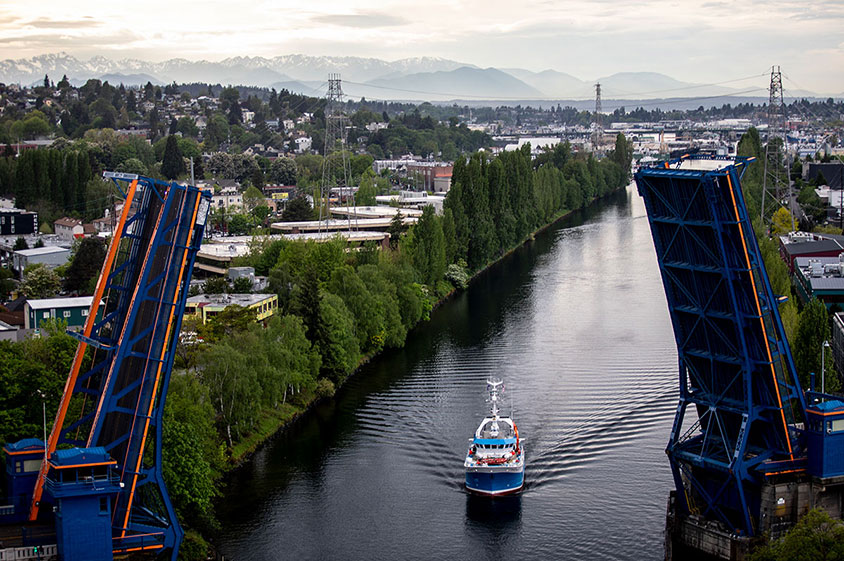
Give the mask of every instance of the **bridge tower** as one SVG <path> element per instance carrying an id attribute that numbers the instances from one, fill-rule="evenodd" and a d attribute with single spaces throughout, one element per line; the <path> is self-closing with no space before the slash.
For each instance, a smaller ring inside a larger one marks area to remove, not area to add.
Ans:
<path id="1" fill-rule="evenodd" d="M 116 476 L 115 489 L 103 503 L 111 517 L 111 533 L 105 546 L 117 556 L 140 551 L 166 554 L 175 561 L 183 534 L 163 481 L 161 460 L 162 416 L 194 260 L 200 245 L 211 198 L 210 191 L 135 175 L 106 172 L 105 177 L 113 181 L 125 199 L 120 218 L 111 241 L 83 331 L 75 335 L 79 342 L 32 497 L 29 520 L 36 520 L 45 502 L 64 500 L 54 475 L 63 468 L 69 449 L 56 450 L 61 445 L 75 446 L 81 455 L 104 457 Z M 76 561 L 68 551 L 64 552 L 68 561 Z M 75 470 L 80 462 L 69 462 Z"/>
<path id="2" fill-rule="evenodd" d="M 728 534 L 751 537 L 762 533 L 762 485 L 779 474 L 805 472 L 806 460 L 801 430 L 806 416 L 806 406 L 777 307 L 778 298 L 772 291 L 740 189 L 740 177 L 752 159 L 686 156 L 637 171 L 635 180 L 646 207 L 678 350 L 680 397 L 667 449 L 676 488 L 675 509 L 682 515 L 694 514 L 719 522 Z"/>

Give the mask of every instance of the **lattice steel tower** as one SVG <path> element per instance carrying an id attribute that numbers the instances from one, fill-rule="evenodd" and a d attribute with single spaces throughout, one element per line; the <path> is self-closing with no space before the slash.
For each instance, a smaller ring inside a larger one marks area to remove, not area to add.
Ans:
<path id="1" fill-rule="evenodd" d="M 601 92 L 601 83 L 595 83 L 596 97 L 594 118 L 593 127 L 594 125 L 593 142 L 593 151 L 597 151 L 599 145 L 603 135 L 601 119 L 602 115 Z"/>
<path id="2" fill-rule="evenodd" d="M 330 219 L 329 203 L 332 188 L 339 187 L 339 201 L 347 200 L 354 207 L 354 190 L 349 184 L 351 175 L 346 140 L 347 119 L 343 107 L 343 95 L 340 74 L 329 74 L 327 100 L 325 111 L 325 121 L 326 125 L 323 163 L 319 211 L 320 231 L 324 220 Z M 352 229 L 352 217 L 349 213 L 349 229 Z"/>
<path id="3" fill-rule="evenodd" d="M 785 132 L 785 110 L 783 95 L 781 71 L 779 66 L 772 66 L 769 93 L 769 101 L 767 111 L 768 133 L 765 154 L 761 216 L 764 224 L 770 225 L 773 215 L 779 207 L 784 206 L 783 198 L 787 196 L 789 207 L 793 207 L 793 203 L 787 164 L 787 140 Z M 792 231 L 795 229 L 793 208 L 791 208 Z"/>

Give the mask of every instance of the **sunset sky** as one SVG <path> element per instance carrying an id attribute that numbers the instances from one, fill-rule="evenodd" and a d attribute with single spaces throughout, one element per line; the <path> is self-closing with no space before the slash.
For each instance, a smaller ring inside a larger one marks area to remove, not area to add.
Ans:
<path id="1" fill-rule="evenodd" d="M 842 94 L 844 85 L 844 3 L 837 1 L 796 2 L 784 0 L 733 2 L 656 2 L 645 0 L 530 0 L 519 2 L 468 0 L 457 2 L 439 0 L 292 2 L 238 2 L 214 0 L 175 2 L 148 1 L 141 3 L 42 0 L 36 4 L 15 0 L 0 7 L 0 58 L 22 58 L 63 51 L 82 59 L 100 55 L 115 59 L 127 57 L 155 61 L 173 58 L 216 60 L 232 56 L 271 56 L 293 54 L 375 57 L 390 60 L 418 56 L 441 57 L 481 66 L 518 67 L 536 71 L 552 68 L 587 80 L 621 71 L 656 71 L 689 82 L 715 83 L 755 76 L 749 83 L 767 85 L 764 76 L 773 63 L 782 66 L 785 90 L 809 89 L 824 94 Z"/>

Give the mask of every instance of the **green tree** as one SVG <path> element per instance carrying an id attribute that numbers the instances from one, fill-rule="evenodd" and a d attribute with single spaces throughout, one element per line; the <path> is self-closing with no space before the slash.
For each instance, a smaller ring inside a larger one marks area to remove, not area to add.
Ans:
<path id="1" fill-rule="evenodd" d="M 779 207 L 774 213 L 772 218 L 771 233 L 774 234 L 785 234 L 794 230 L 791 213 L 785 207 Z"/>
<path id="2" fill-rule="evenodd" d="M 422 282 L 434 287 L 438 281 L 442 279 L 446 268 L 445 244 L 441 220 L 436 216 L 432 206 L 426 205 L 421 216 L 408 237 L 408 246 L 413 264 L 420 276 Z"/>
<path id="3" fill-rule="evenodd" d="M 161 171 L 165 178 L 173 180 L 185 172 L 185 168 L 183 156 L 178 144 L 178 138 L 174 135 L 167 136 L 166 144 L 163 156 Z"/>
<path id="4" fill-rule="evenodd" d="M 20 290 L 29 299 L 40 299 L 53 297 L 57 294 L 61 287 L 61 280 L 55 271 L 47 267 L 43 264 L 36 264 L 26 268 L 24 272 L 24 280 L 20 286 Z"/>
<path id="5" fill-rule="evenodd" d="M 204 143 L 211 149 L 215 149 L 222 143 L 227 141 L 230 130 L 228 122 L 226 118 L 218 113 L 215 113 L 208 121 L 206 130 Z"/>
<path id="6" fill-rule="evenodd" d="M 252 292 L 252 281 L 247 277 L 240 277 L 234 280 L 232 288 L 232 292 L 236 294 L 248 294 Z"/>
<path id="7" fill-rule="evenodd" d="M 312 220 L 314 217 L 314 211 L 307 199 L 303 196 L 298 196 L 288 202 L 281 216 L 281 221 L 286 222 L 291 222 Z"/>
<path id="8" fill-rule="evenodd" d="M 219 428 L 229 447 L 233 446 L 236 439 L 247 433 L 255 424 L 260 409 L 253 404 L 260 401 L 262 391 L 258 379 L 260 373 L 252 367 L 251 360 L 255 355 L 249 351 L 255 347 L 254 337 L 244 334 L 232 335 L 206 347 L 198 357 L 199 371 L 202 381 L 208 388 L 211 402 L 214 407 Z"/>
<path id="9" fill-rule="evenodd" d="M 322 292 L 320 296 L 320 321 L 324 327 L 324 335 L 318 346 L 321 357 L 321 374 L 336 383 L 342 382 L 356 367 L 360 358 L 359 339 L 355 335 L 355 325 L 351 314 L 340 297 L 329 292 Z"/>
<path id="10" fill-rule="evenodd" d="M 14 251 L 24 250 L 25 249 L 29 249 L 28 243 L 26 241 L 22 236 L 18 236 L 15 241 L 13 248 Z"/>
<path id="11" fill-rule="evenodd" d="M 297 169 L 296 164 L 292 159 L 284 157 L 280 157 L 272 162 L 269 174 L 269 180 L 278 185 L 284 185 L 289 186 L 296 185 L 297 177 Z"/>
<path id="12" fill-rule="evenodd" d="M 148 176 L 148 170 L 146 165 L 138 158 L 128 158 L 116 167 L 116 171 L 133 174 Z"/>
<path id="13" fill-rule="evenodd" d="M 221 92 L 219 97 L 222 111 L 227 115 L 228 120 L 228 124 L 233 125 L 242 122 L 242 112 L 240 102 L 239 103 L 240 94 L 238 89 L 233 87 L 225 87 Z"/>
<path id="14" fill-rule="evenodd" d="M 834 519 L 824 512 L 818 509 L 813 509 L 803 516 L 795 526 L 789 530 L 783 538 L 758 548 L 750 557 L 750 561 L 828 561 L 844 559 L 844 524 L 839 520 Z"/>
<path id="15" fill-rule="evenodd" d="M 374 264 L 368 264 L 359 266 L 357 273 L 369 291 L 378 302 L 378 306 L 381 310 L 383 315 L 384 337 L 384 345 L 388 347 L 399 348 L 404 345 L 407 333 L 407 329 L 402 320 L 396 287 L 387 279 L 380 268 Z"/>
<path id="16" fill-rule="evenodd" d="M 377 193 L 374 181 L 374 174 L 369 167 L 363 174 L 360 183 L 359 188 L 355 196 L 356 204 L 360 206 L 371 206 L 376 204 L 375 197 Z"/>
<path id="17" fill-rule="evenodd" d="M 264 204 L 260 204 L 251 210 L 251 214 L 253 218 L 258 221 L 261 225 L 265 225 L 266 220 L 270 213 L 270 208 Z"/>
<path id="18" fill-rule="evenodd" d="M 407 229 L 404 223 L 404 215 L 399 211 L 397 211 L 391 220 L 387 230 L 390 235 L 390 247 L 394 250 L 398 248 L 402 236 Z"/>
<path id="19" fill-rule="evenodd" d="M 623 133 L 619 133 L 616 137 L 615 148 L 610 155 L 610 158 L 621 167 L 622 170 L 629 170 L 632 162 L 633 154 L 633 147 L 632 143 L 627 141 L 625 136 Z"/>
<path id="20" fill-rule="evenodd" d="M 6 267 L 0 267 L 0 300 L 5 301 L 11 292 L 15 288 L 16 284 L 14 280 L 14 273 Z"/>
<path id="21" fill-rule="evenodd" d="M 810 374 L 815 373 L 818 377 L 818 390 L 820 383 L 822 347 L 824 341 L 830 340 L 830 329 L 827 308 L 820 300 L 813 298 L 804 307 L 799 316 L 796 335 L 793 346 L 793 354 L 801 385 L 804 388 L 809 388 Z M 826 374 L 826 391 L 836 391 L 839 386 L 838 379 L 830 353 L 825 353 L 828 360 L 825 366 Z"/>
<path id="22" fill-rule="evenodd" d="M 228 281 L 225 277 L 212 277 L 207 279 L 203 285 L 203 294 L 224 294 L 230 291 Z"/>
<path id="23" fill-rule="evenodd" d="M 44 324 L 44 330 L 50 337 L 27 339 L 21 342 L 0 341 L 0 439 L 4 442 L 14 442 L 22 438 L 40 435 L 42 428 L 42 399 L 48 410 L 56 410 L 63 392 L 64 385 L 77 344 L 75 340 L 65 332 L 66 324 L 52 319 Z"/>
<path id="24" fill-rule="evenodd" d="M 251 212 L 257 206 L 264 203 L 265 198 L 261 190 L 252 185 L 250 185 L 243 194 L 243 203 L 247 210 Z"/>
<path id="25" fill-rule="evenodd" d="M 332 273 L 331 278 L 327 285 L 328 290 L 342 299 L 354 322 L 354 328 L 353 333 L 357 336 L 360 349 L 364 352 L 376 352 L 383 347 L 385 336 L 383 310 L 377 301 L 357 274 L 354 269 L 347 265 L 335 269 Z"/>
<path id="26" fill-rule="evenodd" d="M 107 249 L 105 239 L 98 237 L 81 238 L 75 246 L 71 260 L 65 272 L 64 285 L 65 290 L 85 294 L 93 294 L 93 281 L 98 278 L 105 258 Z"/>
<path id="27" fill-rule="evenodd" d="M 320 365 L 320 356 L 305 336 L 304 326 L 300 318 L 290 315 L 275 317 L 269 322 L 267 329 L 262 332 L 262 341 L 271 367 L 263 386 L 265 403 L 271 407 L 277 408 L 285 403 L 291 390 L 314 389 Z"/>
<path id="28" fill-rule="evenodd" d="M 239 214 L 235 214 L 230 217 L 228 228 L 229 233 L 235 235 L 248 234 L 253 226 L 253 220 L 251 215 Z"/>
<path id="29" fill-rule="evenodd" d="M 213 498 L 216 494 L 216 488 L 211 468 L 207 460 L 203 457 L 201 448 L 196 445 L 200 440 L 194 425 L 175 419 L 171 409 L 165 407 L 165 415 L 162 427 L 162 468 L 168 491 L 179 516 L 183 521 L 213 518 Z M 214 413 L 212 408 L 209 418 L 213 418 Z"/>

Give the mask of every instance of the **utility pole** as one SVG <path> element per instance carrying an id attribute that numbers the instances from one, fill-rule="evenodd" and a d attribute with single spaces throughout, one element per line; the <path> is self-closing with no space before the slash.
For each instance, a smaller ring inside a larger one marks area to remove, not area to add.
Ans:
<path id="1" fill-rule="evenodd" d="M 785 110 L 783 95 L 781 71 L 779 66 L 772 66 L 769 90 L 769 100 L 767 110 L 768 133 L 765 154 L 761 211 L 762 222 L 770 229 L 773 215 L 778 207 L 783 206 L 783 195 L 788 197 L 793 230 L 795 230 L 793 200 L 787 155 L 787 135 L 785 131 Z M 788 184 L 783 185 L 784 179 Z"/>
<path id="2" fill-rule="evenodd" d="M 346 139 L 346 125 L 347 121 L 343 106 L 343 95 L 340 74 L 329 74 L 327 100 L 325 111 L 325 141 L 324 145 L 319 217 L 320 222 L 319 231 L 322 231 L 323 221 L 330 219 L 330 211 L 329 202 L 332 185 L 340 187 L 340 198 L 347 191 L 347 200 L 351 200 L 353 209 L 355 204 L 353 188 L 349 185 L 351 176 Z M 352 213 L 348 213 L 348 229 L 352 231 Z M 356 210 L 354 220 L 357 227 Z M 326 200 L 324 208 L 321 199 Z M 340 157 L 335 156 L 339 151 Z"/>

